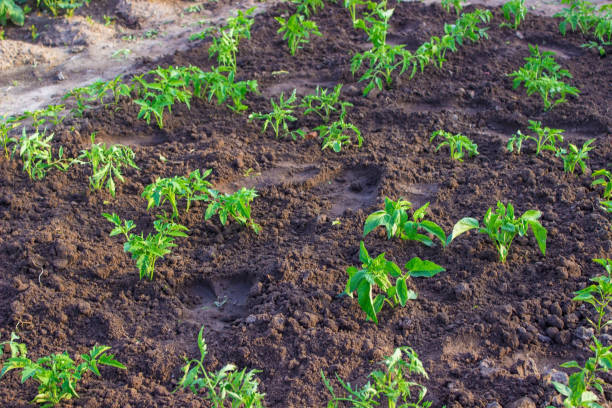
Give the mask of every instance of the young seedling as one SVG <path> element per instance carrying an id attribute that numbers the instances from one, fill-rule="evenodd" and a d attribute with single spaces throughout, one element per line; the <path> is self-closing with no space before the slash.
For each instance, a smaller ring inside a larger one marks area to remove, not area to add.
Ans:
<path id="1" fill-rule="evenodd" d="M 311 14 L 316 14 L 319 8 L 322 9 L 324 8 L 324 4 L 323 0 L 292 0 L 292 4 L 293 3 L 297 5 L 297 11 L 296 9 L 297 14 L 301 14 L 310 19 Z"/>
<path id="2" fill-rule="evenodd" d="M 22 135 L 13 147 L 13 152 L 18 152 L 23 162 L 23 169 L 32 180 L 40 180 L 44 178 L 50 168 L 55 168 L 65 172 L 73 161 L 63 158 L 63 148 L 61 145 L 58 151 L 58 155 L 56 159 L 53 156 L 50 143 L 54 135 L 45 136 L 45 133 L 36 132 L 28 136 L 24 126 Z"/>
<path id="3" fill-rule="evenodd" d="M 106 346 L 95 346 L 86 354 L 80 355 L 83 362 L 78 365 L 66 352 L 42 357 L 35 361 L 30 360 L 27 356 L 27 348 L 25 344 L 16 342 L 19 338 L 16 334 L 12 332 L 11 340 L 0 344 L 0 358 L 5 344 L 9 346 L 11 357 L 4 362 L 0 377 L 12 370 L 21 369 L 21 383 L 31 379 L 38 383 L 38 393 L 30 403 L 37 404 L 42 404 L 42 407 L 52 407 L 63 401 L 79 397 L 76 391 L 77 384 L 89 370 L 100 378 L 99 366 L 104 365 L 126 370 L 126 366 L 114 359 L 114 355 L 105 353 L 112 347 Z"/>
<path id="4" fill-rule="evenodd" d="M 502 10 L 504 17 L 509 23 L 504 22 L 499 26 L 504 27 L 509 27 L 515 30 L 517 30 L 520 23 L 524 20 L 527 13 L 527 8 L 525 7 L 524 0 L 510 0 L 502 6 Z"/>
<path id="5" fill-rule="evenodd" d="M 315 94 L 310 94 L 303 97 L 299 106 L 300 107 L 305 109 L 304 115 L 308 115 L 315 112 L 325 123 L 329 122 L 332 113 L 340 111 L 340 116 L 344 117 L 346 113 L 346 108 L 353 106 L 350 102 L 340 101 L 340 95 L 342 84 L 339 84 L 334 87 L 333 92 L 326 88 L 316 87 Z"/>
<path id="6" fill-rule="evenodd" d="M 234 72 L 236 71 L 236 66 L 238 47 L 241 39 L 250 39 L 251 35 L 250 30 L 254 20 L 251 16 L 255 10 L 255 6 L 243 12 L 239 10 L 236 16 L 228 19 L 227 24 L 219 29 L 218 36 L 213 37 L 213 41 L 209 48 L 209 56 L 212 57 L 216 54 L 219 65 L 227 67 Z M 203 35 L 209 34 L 210 30 L 206 30 Z"/>
<path id="7" fill-rule="evenodd" d="M 237 367 L 233 364 L 226 365 L 216 372 L 209 372 L 204 365 L 204 360 L 207 354 L 207 346 L 203 337 L 203 326 L 198 335 L 198 348 L 200 352 L 200 359 L 185 359 L 186 365 L 182 368 L 183 374 L 174 393 L 180 389 L 188 389 L 193 393 L 197 395 L 204 391 L 205 399 L 209 401 L 214 408 L 232 407 L 241 408 L 262 408 L 265 394 L 258 392 L 259 382 L 255 376 L 261 370 L 251 370 L 247 372 L 245 367 L 242 371 L 237 371 Z"/>
<path id="8" fill-rule="evenodd" d="M 441 0 L 441 5 L 447 13 L 450 13 L 451 7 L 453 7 L 455 11 L 457 16 L 459 16 L 463 8 L 462 4 L 462 0 Z"/>
<path id="9" fill-rule="evenodd" d="M 295 110 L 296 94 L 296 90 L 294 89 L 289 98 L 285 100 L 283 91 L 280 93 L 278 104 L 271 98 L 272 112 L 264 114 L 260 113 L 251 113 L 249 116 L 249 121 L 256 119 L 265 121 L 262 128 L 262 133 L 264 133 L 270 125 L 274 132 L 276 138 L 290 136 L 293 140 L 297 140 L 297 136 L 304 136 L 303 131 L 299 129 L 290 131 L 288 122 L 294 122 L 298 119 L 293 114 Z"/>
<path id="10" fill-rule="evenodd" d="M 558 144 L 563 142 L 563 129 L 553 129 L 541 126 L 541 122 L 529 120 L 529 129 L 536 133 L 537 136 L 525 135 L 519 131 L 510 138 L 507 145 L 507 149 L 510 153 L 516 150 L 516 154 L 520 154 L 523 142 L 530 139 L 536 143 L 536 150 L 535 154 L 539 155 L 542 151 L 546 150 L 554 152 L 558 152 Z"/>
<path id="11" fill-rule="evenodd" d="M 472 43 L 476 43 L 482 39 L 488 39 L 488 35 L 487 33 L 488 27 L 479 27 L 478 24 L 483 23 L 489 23 L 492 16 L 491 10 L 485 10 L 477 9 L 472 12 L 462 14 L 461 17 L 456 20 L 455 24 L 445 24 L 444 28 L 445 36 L 443 36 L 452 38 L 452 41 L 448 41 L 448 47 L 452 52 L 456 52 L 455 43 L 461 46 L 464 45 L 465 39 L 469 39 Z M 444 43 L 443 39 L 441 42 Z"/>
<path id="12" fill-rule="evenodd" d="M 556 155 L 563 159 L 564 167 L 564 172 L 573 174 L 577 164 L 581 169 L 583 174 L 587 171 L 587 166 L 585 162 L 588 158 L 588 152 L 594 149 L 594 146 L 590 146 L 596 139 L 588 139 L 579 149 L 576 145 L 569 143 L 569 152 L 564 149 L 558 149 Z"/>
<path id="13" fill-rule="evenodd" d="M 136 169 L 140 169 L 134 162 L 135 153 L 129 147 L 120 145 L 113 145 L 109 147 L 102 143 L 95 143 L 95 133 L 91 134 L 91 147 L 86 150 L 82 150 L 80 155 L 75 162 L 82 164 L 89 164 L 92 168 L 92 174 L 89 178 L 91 188 L 94 190 L 100 190 L 105 185 L 112 197 L 115 197 L 116 190 L 114 178 L 123 183 L 125 181 L 121 171 L 123 166 L 128 166 Z"/>
<path id="14" fill-rule="evenodd" d="M 298 49 L 303 48 L 302 44 L 308 44 L 311 35 L 321 36 L 322 35 L 319 30 L 317 25 L 314 21 L 306 19 L 305 15 L 299 14 L 293 14 L 287 19 L 280 17 L 274 17 L 281 27 L 276 31 L 279 33 L 283 33 L 283 40 L 287 40 L 290 53 L 293 57 Z"/>
<path id="15" fill-rule="evenodd" d="M 553 57 L 555 53 L 551 51 L 545 51 L 540 53 L 538 46 L 529 45 L 531 56 L 525 58 L 526 64 L 517 71 L 513 72 L 507 76 L 513 77 L 513 88 L 517 89 L 523 82 L 529 96 L 537 92 L 541 97 L 544 103 L 544 107 L 547 111 L 551 109 L 559 103 L 567 102 L 566 95 L 572 95 L 577 96 L 580 91 L 576 88 L 569 86 L 560 80 L 565 77 L 572 78 L 571 74 L 566 70 L 561 68 L 556 62 Z M 556 100 L 555 95 L 560 95 Z"/>
<path id="16" fill-rule="evenodd" d="M 528 210 L 520 217 L 516 218 L 512 204 L 504 205 L 498 201 L 497 205 L 497 209 L 494 213 L 490 207 L 483 218 L 483 227 L 479 227 L 479 223 L 476 219 L 467 217 L 462 219 L 455 224 L 449 242 L 453 240 L 463 233 L 473 229 L 478 229 L 479 233 L 487 234 L 495 245 L 501 262 L 505 263 L 512 242 L 517 235 L 525 237 L 530 227 L 535 237 L 539 248 L 544 256 L 546 249 L 547 230 L 542 226 L 538 220 L 541 216 L 541 212 L 536 210 Z"/>
<path id="17" fill-rule="evenodd" d="M 344 0 L 343 3 L 344 7 L 348 9 L 351 17 L 351 20 L 354 26 L 355 26 L 358 20 L 359 20 L 357 16 L 357 7 L 360 6 L 367 5 L 369 1 L 359 0 Z"/>
<path id="18" fill-rule="evenodd" d="M 353 389 L 350 384 L 345 382 L 336 373 L 336 379 L 346 392 L 346 396 L 337 396 L 331 383 L 321 370 L 321 375 L 325 386 L 332 396 L 332 400 L 328 401 L 327 408 L 338 408 L 349 402 L 352 407 L 367 408 L 377 406 L 386 400 L 389 408 L 401 407 L 410 408 L 428 408 L 432 406 L 432 402 L 424 400 L 427 390 L 425 386 L 414 381 L 409 380 L 408 376 L 416 374 L 428 380 L 428 376 L 416 352 L 411 347 L 397 347 L 391 356 L 386 357 L 381 363 L 385 368 L 385 372 L 376 370 L 369 374 L 370 381 L 361 388 Z M 413 390 L 416 390 L 415 396 L 417 401 L 414 401 Z"/>
<path id="19" fill-rule="evenodd" d="M 145 276 L 152 280 L 154 273 L 156 261 L 171 252 L 171 248 L 178 246 L 173 242 L 176 237 L 187 237 L 185 231 L 189 231 L 185 226 L 159 219 L 154 222 L 154 227 L 156 234 L 149 233 L 146 238 L 142 234 L 138 235 L 129 233 L 134 227 L 134 223 L 130 220 L 127 220 L 122 223 L 120 218 L 115 214 L 102 213 L 102 215 L 116 227 L 111 231 L 110 236 L 122 234 L 127 237 L 124 246 L 124 251 L 131 254 L 139 270 L 139 278 L 142 280 Z"/>
<path id="20" fill-rule="evenodd" d="M 322 125 L 315 128 L 319 135 L 323 139 L 322 150 L 330 148 L 337 153 L 341 151 L 342 147 L 352 144 L 352 137 L 357 137 L 357 146 L 361 147 L 363 142 L 363 138 L 359 129 L 354 124 L 345 122 L 343 118 L 340 119 L 328 125 Z"/>
<path id="21" fill-rule="evenodd" d="M 42 2 L 48 10 L 52 12 L 53 16 L 56 17 L 61 13 L 59 12 L 65 12 L 68 17 L 72 17 L 76 9 L 81 7 L 86 4 L 88 5 L 90 0 L 42 0 Z M 37 6 L 39 6 L 41 2 L 40 0 L 37 0 Z"/>
<path id="22" fill-rule="evenodd" d="M 455 134 L 442 130 L 434 131 L 430 138 L 430 142 L 431 142 L 438 137 L 442 137 L 444 141 L 438 144 L 436 148 L 436 152 L 445 146 L 449 147 L 451 158 L 463 162 L 463 159 L 467 152 L 468 157 L 472 157 L 479 154 L 478 151 L 478 146 L 470 139 L 464 135 L 460 134 Z"/>
<path id="23" fill-rule="evenodd" d="M 612 320 L 604 320 L 608 312 L 608 307 L 612 302 L 612 260 L 608 259 L 595 259 L 593 260 L 607 269 L 607 275 L 602 275 L 589 279 L 595 283 L 575 292 L 576 296 L 571 300 L 585 302 L 591 304 L 595 310 L 597 315 L 596 322 L 588 318 L 587 319 L 595 329 L 598 336 L 607 325 L 612 325 Z"/>
<path id="24" fill-rule="evenodd" d="M 9 145 L 16 143 L 16 139 L 8 135 L 20 124 L 15 117 L 0 116 L 0 144 L 3 148 L 6 159 L 10 159 L 11 153 L 9 147 Z"/>
<path id="25" fill-rule="evenodd" d="M 603 194 L 602 196 L 604 200 L 599 201 L 602 208 L 608 212 L 612 212 L 612 172 L 604 169 L 596 170 L 592 175 L 594 177 L 599 177 L 593 181 L 592 186 L 602 185 L 604 188 Z"/>
<path id="26" fill-rule="evenodd" d="M 253 80 L 235 82 L 235 73 L 228 68 L 224 67 L 213 67 L 211 72 L 202 72 L 194 74 L 191 79 L 194 90 L 194 95 L 202 98 L 206 94 L 209 102 L 215 97 L 219 105 L 230 99 L 234 105 L 228 104 L 226 105 L 235 112 L 243 111 L 249 108 L 243 102 L 248 92 L 257 92 L 257 81 Z"/>
<path id="27" fill-rule="evenodd" d="M 376 228 L 382 226 L 386 228 L 388 240 L 394 237 L 406 240 L 414 240 L 422 243 L 427 246 L 434 246 L 433 240 L 426 235 L 419 233 L 419 230 L 423 230 L 428 233 L 439 239 L 444 248 L 447 244 L 447 239 L 446 235 L 440 226 L 429 220 L 424 220 L 429 202 L 413 212 L 412 221 L 409 220 L 407 211 L 413 207 L 411 202 L 400 199 L 393 201 L 385 196 L 385 206 L 384 210 L 377 211 L 369 215 L 366 220 L 364 226 L 364 237 Z"/>
<path id="28" fill-rule="evenodd" d="M 210 191 L 210 198 L 211 202 L 208 207 L 205 214 L 205 219 L 208 220 L 218 213 L 219 219 L 222 224 L 226 226 L 229 216 L 239 223 L 250 227 L 257 235 L 261 230 L 261 226 L 253 221 L 251 214 L 251 202 L 258 196 L 256 189 L 247 189 L 243 187 L 238 191 L 232 194 L 224 194 L 212 189 Z"/>
<path id="29" fill-rule="evenodd" d="M 599 8 L 591 2 L 583 0 L 564 0 L 563 3 L 571 5 L 569 8 L 565 8 L 560 12 L 553 16 L 563 18 L 559 25 L 560 31 L 564 36 L 570 27 L 572 31 L 580 30 L 583 34 L 595 37 L 596 41 L 590 41 L 582 45 L 582 47 L 592 48 L 596 48 L 599 52 L 601 56 L 606 56 L 606 51 L 605 46 L 612 46 L 612 6 L 609 4 L 603 4 Z"/>
<path id="30" fill-rule="evenodd" d="M 359 259 L 363 263 L 362 269 L 352 266 L 346 270 L 349 277 L 344 294 L 353 297 L 353 293 L 357 292 L 359 305 L 366 314 L 367 318 L 378 324 L 377 314 L 382 308 L 385 302 L 392 307 L 399 305 L 405 306 L 408 300 L 413 300 L 417 298 L 417 293 L 407 288 L 407 279 L 411 277 L 432 277 L 446 269 L 432 262 L 414 256 L 405 266 L 407 271 L 403 272 L 394 262 L 386 260 L 384 252 L 375 258 L 371 258 L 366 250 L 363 240 L 360 244 Z M 373 287 L 378 287 L 380 293 L 373 298 Z M 394 278 L 396 283 L 391 283 Z"/>

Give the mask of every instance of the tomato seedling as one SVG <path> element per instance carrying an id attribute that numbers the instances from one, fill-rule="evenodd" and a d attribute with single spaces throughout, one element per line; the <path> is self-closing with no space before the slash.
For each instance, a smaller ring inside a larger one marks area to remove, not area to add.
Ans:
<path id="1" fill-rule="evenodd" d="M 293 114 L 295 110 L 296 94 L 295 88 L 288 99 L 285 100 L 283 91 L 280 95 L 278 103 L 271 98 L 272 112 L 264 114 L 260 113 L 251 113 L 249 116 L 249 121 L 256 119 L 264 121 L 262 128 L 262 133 L 264 133 L 270 125 L 274 132 L 276 138 L 290 136 L 293 140 L 297 140 L 297 136 L 304 136 L 303 131 L 299 129 L 295 130 L 289 130 L 289 122 L 294 122 L 298 119 Z"/>
<path id="2" fill-rule="evenodd" d="M 256 189 L 247 189 L 243 187 L 238 191 L 232 194 L 227 194 L 221 193 L 215 190 L 210 189 L 210 198 L 211 202 L 208 207 L 205 214 L 205 219 L 207 220 L 218 214 L 220 222 L 226 226 L 229 216 L 241 224 L 252 228 L 254 232 L 258 234 L 261 230 L 261 226 L 253 221 L 251 214 L 251 202 L 258 196 Z"/>
<path id="3" fill-rule="evenodd" d="M 41 133 L 37 131 L 28 136 L 24 127 L 22 131 L 22 135 L 17 141 L 13 147 L 13 152 L 18 152 L 23 162 L 23 169 L 32 180 L 40 180 L 44 178 L 50 168 L 55 168 L 61 171 L 66 171 L 73 161 L 63 158 L 63 146 L 59 147 L 57 158 L 54 158 L 50 143 L 55 135 L 45 136 L 45 132 Z"/>
<path id="4" fill-rule="evenodd" d="M 562 158 L 565 172 L 573 174 L 575 170 L 576 165 L 578 165 L 584 174 L 587 169 L 586 161 L 589 157 L 587 153 L 595 148 L 595 146 L 590 146 L 596 139 L 589 139 L 579 148 L 575 145 L 570 143 L 568 152 L 564 149 L 558 149 L 556 155 Z"/>
<path id="5" fill-rule="evenodd" d="M 519 24 L 526 18 L 527 11 L 524 0 L 510 0 L 502 6 L 502 10 L 504 18 L 509 22 L 500 24 L 500 27 L 509 27 L 517 31 Z"/>
<path id="6" fill-rule="evenodd" d="M 357 146 L 361 148 L 363 141 L 363 137 L 361 136 L 361 132 L 354 124 L 345 122 L 343 118 L 342 118 L 328 125 L 322 125 L 315 128 L 322 140 L 322 150 L 330 148 L 337 153 L 341 151 L 342 147 L 352 144 L 352 138 L 357 137 Z"/>
<path id="7" fill-rule="evenodd" d="M 377 314 L 382 308 L 385 302 L 392 307 L 399 305 L 405 306 L 408 300 L 413 300 L 417 298 L 417 293 L 407 288 L 407 279 L 411 277 L 432 277 L 446 269 L 432 262 L 415 257 L 405 264 L 406 272 L 404 272 L 393 262 L 385 259 L 385 252 L 375 258 L 371 258 L 366 250 L 363 240 L 360 244 L 359 259 L 363 263 L 362 269 L 352 266 L 346 270 L 349 277 L 344 294 L 353 297 L 353 293 L 357 292 L 359 305 L 366 314 L 367 318 L 378 324 Z M 373 287 L 377 287 L 382 292 L 373 297 Z M 391 283 L 394 278 L 396 283 Z"/>
<path id="8" fill-rule="evenodd" d="M 304 15 L 295 13 L 287 19 L 280 17 L 275 17 L 275 20 L 281 25 L 277 32 L 279 33 L 283 33 L 283 40 L 287 40 L 290 53 L 293 57 L 298 49 L 303 48 L 302 44 L 308 44 L 311 35 L 321 36 L 321 34 L 316 23 L 312 20 L 308 20 Z"/>
<path id="9" fill-rule="evenodd" d="M 450 13 L 451 7 L 455 10 L 457 16 L 459 16 L 463 8 L 462 1 L 463 0 L 441 0 L 441 5 L 447 13 Z"/>
<path id="10" fill-rule="evenodd" d="M 528 210 L 517 219 L 515 215 L 514 208 L 509 202 L 507 206 L 498 201 L 495 213 L 490 207 L 483 218 L 483 226 L 480 228 L 478 220 L 468 217 L 462 219 L 455 224 L 449 242 L 453 240 L 463 233 L 473 229 L 477 229 L 479 233 L 487 234 L 495 245 L 501 262 L 505 262 L 511 245 L 516 235 L 525 236 L 530 228 L 535 236 L 538 246 L 542 254 L 545 255 L 546 249 L 547 230 L 542 226 L 538 220 L 541 216 L 541 212 L 536 210 Z"/>
<path id="11" fill-rule="evenodd" d="M 563 135 L 564 129 L 553 129 L 541 126 L 541 122 L 529 120 L 530 125 L 528 128 L 536 133 L 536 136 L 526 135 L 522 134 L 520 130 L 509 139 L 507 146 L 507 149 L 510 153 L 515 151 L 519 155 L 524 141 L 531 140 L 536 143 L 536 149 L 535 154 L 538 155 L 545 150 L 556 152 L 558 151 L 558 143 L 562 143 L 564 139 Z"/>
<path id="12" fill-rule="evenodd" d="M 316 114 L 327 124 L 331 118 L 332 113 L 340 111 L 340 116 L 344 117 L 346 113 L 346 108 L 354 106 L 349 102 L 339 100 L 342 84 L 337 84 L 332 91 L 326 88 L 321 88 L 317 86 L 314 94 L 310 94 L 303 97 L 300 104 L 298 106 L 305 109 L 304 111 L 304 115 L 308 115 L 312 113 Z"/>
<path id="13" fill-rule="evenodd" d="M 430 142 L 433 142 L 437 137 L 441 137 L 445 140 L 436 146 L 436 152 L 445 146 L 449 147 L 451 158 L 462 162 L 466 154 L 470 157 L 472 157 L 479 154 L 477 144 L 466 136 L 461 134 L 455 134 L 442 130 L 434 131 L 430 138 Z"/>

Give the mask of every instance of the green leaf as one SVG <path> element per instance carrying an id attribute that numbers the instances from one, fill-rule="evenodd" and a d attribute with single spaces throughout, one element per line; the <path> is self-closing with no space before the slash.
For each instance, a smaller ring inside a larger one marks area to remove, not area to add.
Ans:
<path id="1" fill-rule="evenodd" d="M 378 324 L 378 321 L 373 303 L 371 295 L 371 285 L 367 280 L 363 280 L 357 289 L 358 297 L 358 301 L 362 309 L 371 320 L 376 324 Z"/>
<path id="2" fill-rule="evenodd" d="M 442 267 L 433 262 L 426 260 L 422 260 L 418 257 L 413 257 L 405 266 L 410 276 L 415 277 L 432 277 L 441 272 L 445 271 L 445 268 Z"/>
<path id="3" fill-rule="evenodd" d="M 480 223 L 475 219 L 470 217 L 466 217 L 458 221 L 453 228 L 450 238 L 450 242 L 458 236 L 472 229 L 478 228 Z"/>
<path id="4" fill-rule="evenodd" d="M 363 235 L 364 237 L 377 227 L 381 225 L 385 225 L 385 222 L 388 214 L 384 211 L 378 211 L 369 215 L 366 220 L 364 226 L 364 231 Z"/>
<path id="5" fill-rule="evenodd" d="M 406 283 L 406 280 L 403 278 L 401 278 L 397 280 L 396 285 L 397 297 L 398 295 L 399 302 L 401 306 L 405 306 L 408 299 L 408 291 Z"/>
<path id="6" fill-rule="evenodd" d="M 547 231 L 539 222 L 535 221 L 527 221 L 531 227 L 539 247 L 543 255 L 545 255 L 546 249 Z"/>

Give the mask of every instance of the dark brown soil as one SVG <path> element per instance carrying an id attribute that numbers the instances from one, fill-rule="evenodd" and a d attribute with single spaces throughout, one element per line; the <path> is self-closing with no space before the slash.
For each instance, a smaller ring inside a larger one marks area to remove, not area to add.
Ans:
<path id="1" fill-rule="evenodd" d="M 315 18 L 324 34 L 291 58 L 272 18 L 287 8 L 283 5 L 257 17 L 252 40 L 240 45 L 239 77 L 258 80 L 262 94 L 248 99 L 252 111 L 268 111 L 270 97 L 297 88 L 301 95 L 319 85 L 344 84 L 343 97 L 353 103 L 348 118 L 360 128 L 365 140 L 362 148 L 350 147 L 338 154 L 321 150 L 318 140 L 277 140 L 226 108 L 195 100 L 190 108 L 175 106 L 162 131 L 136 118 L 137 107 L 125 104 L 120 111 L 97 109 L 56 129 L 56 139 L 73 155 L 88 146 L 91 131 L 101 140 L 132 144 L 141 172 L 129 171 L 114 200 L 104 192 L 89 192 L 86 169 L 76 167 L 65 173 L 52 172 L 43 182 L 30 182 L 17 161 L 0 160 L 0 337 L 5 340 L 16 329 L 34 359 L 53 352 L 83 353 L 96 343 L 109 345 L 129 370 L 102 369 L 103 378 L 87 377 L 78 387 L 81 398 L 63 405 L 85 407 L 200 407 L 202 400 L 182 391 L 173 394 L 184 356 L 197 356 L 196 335 L 203 324 L 209 349 L 208 368 L 217 369 L 228 362 L 264 371 L 259 375 L 268 407 L 324 407 L 328 399 L 319 373 L 336 374 L 358 385 L 395 346 L 409 345 L 418 352 L 431 378 L 425 381 L 434 407 L 484 407 L 495 401 L 505 407 L 526 396 L 540 408 L 554 399 L 549 370 L 568 360 L 583 361 L 589 351 L 576 335 L 591 311 L 572 302 L 572 293 L 601 271 L 590 259 L 612 256 L 610 220 L 596 205 L 601 192 L 591 187 L 590 175 L 565 175 L 561 160 L 547 153 L 536 158 L 529 149 L 520 157 L 504 151 L 508 137 L 533 119 L 563 130 L 573 144 L 596 138 L 588 163 L 591 169 L 609 168 L 612 161 L 612 60 L 580 47 L 585 39 L 576 34 L 560 36 L 555 19 L 529 16 L 521 28 L 521 36 L 499 27 L 500 13 L 496 9 L 488 41 L 464 47 L 449 56 L 442 71 L 431 67 L 411 80 L 399 78 L 392 89 L 361 97 L 363 86 L 349 73 L 352 54 L 367 45 L 363 33 L 352 29 L 347 11 L 328 4 Z M 418 205 L 431 201 L 429 217 L 447 229 L 464 216 L 480 217 L 499 200 L 513 203 L 518 210 L 540 209 L 549 235 L 546 257 L 539 254 L 533 237 L 515 240 L 506 264 L 499 264 L 491 242 L 479 234 L 465 234 L 445 249 L 428 248 L 414 242 L 387 241 L 381 230 L 367 236 L 366 245 L 372 255 L 382 252 L 401 266 L 414 255 L 431 260 L 448 269 L 432 279 L 415 279 L 410 283 L 420 296 L 405 308 L 382 309 L 379 326 L 367 321 L 355 300 L 339 296 L 347 280 L 346 267 L 358 264 L 358 248 L 366 215 L 381 207 L 384 196 L 407 199 Z M 198 168 L 213 168 L 213 182 L 223 190 L 253 185 L 260 193 L 253 206 L 254 219 L 264 227 L 259 236 L 234 224 L 224 227 L 216 220 L 204 222 L 204 207 L 198 204 L 180 220 L 191 230 L 175 251 L 158 264 L 154 281 L 141 281 L 119 238 L 108 237 L 111 227 L 99 214 L 113 211 L 148 231 L 153 219 L 140 195 L 145 185 L 160 177 L 184 174 Z M 581 96 L 544 113 L 538 96 L 526 97 L 524 89 L 513 90 L 508 74 L 523 64 L 530 43 L 558 52 L 557 60 L 574 75 L 571 84 L 581 90 Z M 432 35 L 441 35 L 443 24 L 454 19 L 439 7 L 400 2 L 394 14 L 392 40 L 414 49 Z M 480 155 L 461 163 L 450 160 L 447 151 L 435 152 L 428 137 L 437 128 L 466 134 L 478 144 Z M 18 374 L 1 379 L 0 400 L 4 407 L 25 407 L 35 394 L 35 384 L 20 385 Z M 210 67 L 206 43 L 159 63 Z M 311 129 L 319 123 L 300 116 L 299 126 Z M 227 298 L 221 309 L 212 303 Z M 605 398 L 612 400 L 609 386 Z"/>

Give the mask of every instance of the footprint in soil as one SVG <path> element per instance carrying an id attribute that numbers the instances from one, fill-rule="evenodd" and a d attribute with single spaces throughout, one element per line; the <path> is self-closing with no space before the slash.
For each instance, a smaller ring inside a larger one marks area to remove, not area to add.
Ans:
<path id="1" fill-rule="evenodd" d="M 242 275 L 219 281 L 199 282 L 188 289 L 189 292 L 196 301 L 196 305 L 188 308 L 188 315 L 190 320 L 195 321 L 198 325 L 202 325 L 206 327 L 207 331 L 220 332 L 227 330 L 230 325 L 238 319 L 244 317 L 248 314 L 247 303 L 248 294 L 252 286 L 252 282 L 248 276 Z"/>
<path id="2" fill-rule="evenodd" d="M 421 207 L 427 202 L 431 202 L 434 200 L 435 196 L 439 189 L 439 184 L 435 183 L 430 184 L 412 184 L 408 185 L 402 184 L 398 184 L 398 190 L 402 198 L 412 203 L 414 209 Z M 398 199 L 399 197 L 391 199 Z"/>
<path id="3" fill-rule="evenodd" d="M 319 175 L 320 169 L 312 164 L 298 164 L 290 162 L 279 162 L 275 167 L 258 173 L 254 173 L 249 176 L 231 183 L 225 183 L 218 187 L 220 192 L 230 193 L 238 190 L 242 187 L 251 188 L 262 189 L 266 187 L 283 184 L 300 184 Z"/>
<path id="4" fill-rule="evenodd" d="M 356 210 L 369 207 L 376 203 L 378 193 L 378 189 L 381 179 L 381 172 L 378 168 L 371 166 L 360 168 L 353 168 L 345 169 L 338 174 L 334 178 L 323 183 L 315 188 L 321 197 L 328 198 L 332 204 L 328 214 L 331 219 L 340 218 L 346 210 Z"/>

